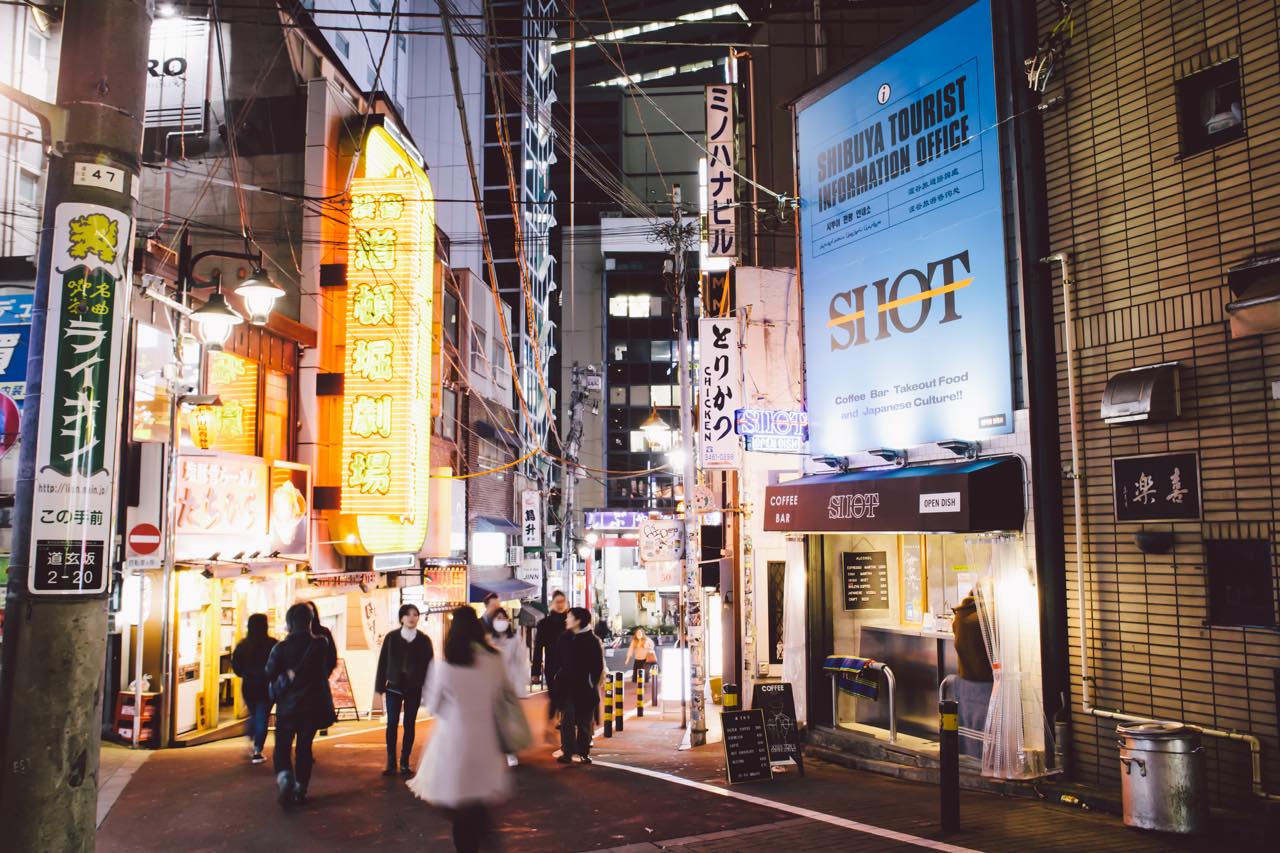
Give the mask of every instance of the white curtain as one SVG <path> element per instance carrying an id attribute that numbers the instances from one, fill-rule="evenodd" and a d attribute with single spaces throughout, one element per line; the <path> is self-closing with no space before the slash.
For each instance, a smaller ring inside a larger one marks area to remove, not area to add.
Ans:
<path id="1" fill-rule="evenodd" d="M 806 674 L 807 670 L 806 618 L 806 575 L 805 546 L 803 541 L 789 539 L 786 543 L 786 563 L 783 594 L 783 680 L 791 683 L 794 696 L 797 722 L 807 723 Z"/>
<path id="2" fill-rule="evenodd" d="M 1041 684 L 1039 603 L 1036 582 L 1024 558 L 1024 541 L 1017 536 L 975 538 L 966 541 L 967 558 L 971 566 L 987 565 L 988 570 L 980 579 L 975 590 L 982 633 L 992 665 L 994 682 L 984 733 L 982 775 L 1002 779 L 1036 778 L 1046 774 L 1046 731 Z"/>

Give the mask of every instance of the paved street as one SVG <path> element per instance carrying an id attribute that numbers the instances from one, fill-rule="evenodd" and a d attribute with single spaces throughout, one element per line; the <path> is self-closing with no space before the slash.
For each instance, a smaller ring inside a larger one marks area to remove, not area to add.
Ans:
<path id="1" fill-rule="evenodd" d="M 532 751 L 516 772 L 517 792 L 498 817 L 503 848 L 517 851 L 655 850 L 726 851 L 749 850 L 1083 850 L 1146 851 L 1207 849 L 1210 844 L 1129 831 L 1115 817 L 1048 806 L 1034 801 L 967 792 L 962 795 L 963 831 L 944 837 L 937 825 L 937 788 L 809 761 L 804 779 L 791 771 L 770 782 L 728 789 L 724 781 L 721 746 L 679 752 L 678 720 L 628 719 L 623 735 L 596 741 L 595 767 L 565 767 L 550 761 L 549 748 Z M 450 850 L 446 818 L 410 795 L 400 779 L 382 778 L 382 729 L 349 723 L 317 745 L 317 768 L 308 805 L 286 815 L 274 805 L 271 766 L 249 766 L 240 741 L 156 753 L 137 769 L 99 829 L 99 851 L 203 851 L 425 849 Z M 539 696 L 525 703 L 531 719 L 541 721 L 544 701 Z M 420 722 L 419 753 L 431 732 L 430 721 Z"/>

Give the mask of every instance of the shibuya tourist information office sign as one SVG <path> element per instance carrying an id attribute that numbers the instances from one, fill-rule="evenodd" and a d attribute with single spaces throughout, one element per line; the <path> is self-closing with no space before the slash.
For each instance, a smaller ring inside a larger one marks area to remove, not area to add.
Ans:
<path id="1" fill-rule="evenodd" d="M 899 448 L 950 438 L 974 439 L 1013 431 L 1011 353 L 990 0 L 979 0 L 891 54 L 835 80 L 798 101 L 798 140 L 810 446 L 814 453 L 843 455 L 877 447 Z"/>

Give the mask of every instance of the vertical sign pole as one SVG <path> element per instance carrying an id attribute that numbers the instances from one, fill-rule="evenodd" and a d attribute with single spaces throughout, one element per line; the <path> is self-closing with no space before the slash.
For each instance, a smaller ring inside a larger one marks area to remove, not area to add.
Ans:
<path id="1" fill-rule="evenodd" d="M 65 7 L 56 119 L 66 119 L 64 138 L 54 139 L 57 155 L 50 160 L 38 258 L 15 512 L 0 691 L 0 813 L 5 815 L 5 842 L 14 850 L 90 851 L 94 847 L 103 673 L 107 631 L 106 582 L 114 549 L 114 515 L 120 423 L 121 358 L 126 336 L 132 261 L 133 201 L 139 175 L 150 16 L 145 0 L 81 0 Z"/>

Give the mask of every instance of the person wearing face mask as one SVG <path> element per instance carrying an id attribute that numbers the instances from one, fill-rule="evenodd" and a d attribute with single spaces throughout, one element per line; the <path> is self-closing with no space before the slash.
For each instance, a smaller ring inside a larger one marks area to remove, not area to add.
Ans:
<path id="1" fill-rule="evenodd" d="M 387 635 L 383 642 L 375 678 L 375 692 L 384 695 L 387 725 L 386 734 L 387 764 L 383 776 L 393 776 L 396 772 L 396 743 L 401 714 L 404 720 L 404 732 L 399 765 L 401 775 L 411 776 L 410 759 L 414 743 L 416 722 L 424 685 L 434 654 L 433 645 L 429 637 L 417 630 L 420 613 L 414 604 L 403 604 L 399 610 L 400 628 Z"/>
<path id="2" fill-rule="evenodd" d="M 494 611 L 489 631 L 489 643 L 499 652 L 508 680 L 517 697 L 524 698 L 529 693 L 529 656 L 526 646 L 521 640 L 505 608 L 500 606 Z M 514 767 L 518 765 L 518 760 L 515 754 L 507 754 L 508 766 Z"/>

